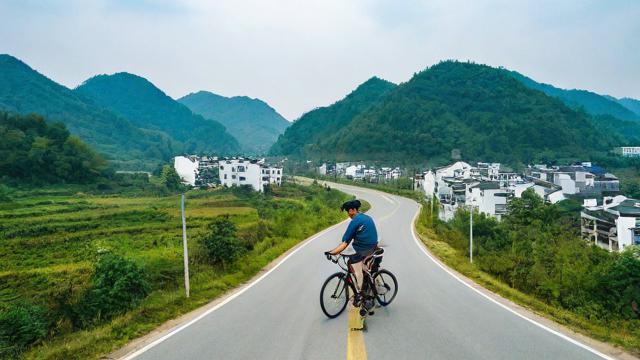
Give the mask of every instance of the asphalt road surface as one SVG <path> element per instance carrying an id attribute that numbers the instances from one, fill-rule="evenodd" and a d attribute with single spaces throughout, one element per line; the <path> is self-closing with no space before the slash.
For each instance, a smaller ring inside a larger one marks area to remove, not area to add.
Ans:
<path id="1" fill-rule="evenodd" d="M 319 292 L 324 279 L 340 269 L 323 256 L 323 252 L 336 246 L 347 226 L 345 222 L 325 232 L 299 249 L 269 274 L 238 296 L 199 320 L 130 358 L 143 359 L 328 359 L 358 358 L 387 359 L 599 359 L 603 357 L 579 344 L 557 335 L 503 308 L 462 283 L 431 260 L 419 246 L 412 235 L 412 222 L 419 209 L 417 203 L 407 199 L 366 189 L 334 185 L 373 204 L 369 213 L 376 221 L 381 243 L 386 249 L 382 267 L 389 269 L 398 277 L 398 295 L 390 307 L 377 309 L 376 314 L 367 319 L 367 331 L 360 332 L 361 342 L 347 340 L 351 333 L 347 324 L 347 311 L 333 321 L 326 318 L 319 307 Z M 361 346 L 360 352 L 347 348 Z"/>

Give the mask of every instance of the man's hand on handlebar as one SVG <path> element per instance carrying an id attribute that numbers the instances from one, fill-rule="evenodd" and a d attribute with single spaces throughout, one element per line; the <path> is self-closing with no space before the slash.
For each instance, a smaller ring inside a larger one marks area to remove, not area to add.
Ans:
<path id="1" fill-rule="evenodd" d="M 327 260 L 331 260 L 332 259 L 332 255 L 330 251 L 325 251 L 324 254 L 327 258 Z"/>

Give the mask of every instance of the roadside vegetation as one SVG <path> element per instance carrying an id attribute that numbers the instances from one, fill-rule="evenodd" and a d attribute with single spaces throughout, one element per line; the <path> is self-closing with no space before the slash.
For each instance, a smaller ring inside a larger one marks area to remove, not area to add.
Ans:
<path id="1" fill-rule="evenodd" d="M 146 175 L 88 185 L 59 185 L 40 188 L 6 188 L 0 206 L 0 357 L 34 359 L 76 359 L 97 358 L 156 328 L 160 324 L 205 304 L 249 279 L 271 261 L 307 237 L 344 219 L 338 207 L 350 197 L 341 192 L 316 185 L 306 186 L 287 184 L 279 188 L 270 188 L 263 194 L 244 188 L 187 191 L 186 208 L 191 280 L 191 297 L 186 299 L 184 293 L 180 208 L 179 187 L 170 169 L 165 168 L 149 182 Z"/>
<path id="2" fill-rule="evenodd" d="M 509 204 L 510 212 L 501 222 L 482 214 L 474 214 L 474 242 L 473 265 L 469 261 L 469 211 L 459 210 L 448 224 L 438 220 L 437 210 L 432 211 L 431 203 L 424 203 L 416 227 L 419 236 L 429 249 L 445 263 L 482 286 L 557 322 L 597 339 L 620 346 L 633 353 L 640 354 L 640 314 L 637 307 L 640 300 L 640 249 L 632 247 L 621 253 L 612 253 L 588 244 L 580 238 L 576 230 L 574 214 L 563 207 L 561 203 L 554 205 L 546 203 L 532 191 L 526 191 L 520 199 L 512 199 Z M 432 209 L 439 209 L 435 203 Z"/>

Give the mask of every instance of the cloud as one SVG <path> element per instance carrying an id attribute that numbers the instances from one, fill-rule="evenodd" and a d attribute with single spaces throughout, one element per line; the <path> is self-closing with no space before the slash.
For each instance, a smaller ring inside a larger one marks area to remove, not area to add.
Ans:
<path id="1" fill-rule="evenodd" d="M 538 80 L 569 88 L 584 88 L 607 94 L 640 98 L 640 51 L 637 39 L 640 35 L 640 3 L 625 1 L 552 2 L 548 1 L 385 1 L 381 0 L 271 1 L 245 0 L 191 1 L 74 1 L 70 0 L 20 1 L 11 0 L 0 3 L 0 51 L 17 56 L 41 72 L 72 88 L 94 74 L 127 71 L 146 77 L 174 98 L 202 89 L 225 95 L 245 95 L 262 98 L 291 120 L 304 112 L 336 101 L 371 76 L 377 75 L 395 82 L 407 81 L 413 73 L 444 59 L 470 60 L 515 69 Z"/>

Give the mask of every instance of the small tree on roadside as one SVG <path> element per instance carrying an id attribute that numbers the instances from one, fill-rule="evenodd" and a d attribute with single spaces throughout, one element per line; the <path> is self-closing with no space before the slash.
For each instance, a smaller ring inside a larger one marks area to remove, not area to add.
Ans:
<path id="1" fill-rule="evenodd" d="M 208 226 L 209 231 L 205 235 L 202 240 L 204 246 L 206 250 L 208 259 L 214 264 L 219 264 L 226 268 L 230 264 L 234 262 L 245 250 L 241 243 L 236 237 L 236 229 L 235 224 L 229 220 L 228 216 L 222 216 L 214 219 Z"/>
<path id="2" fill-rule="evenodd" d="M 185 188 L 181 181 L 180 177 L 172 166 L 168 165 L 164 165 L 161 172 L 160 177 L 160 181 L 168 190 L 173 191 L 181 191 Z"/>

